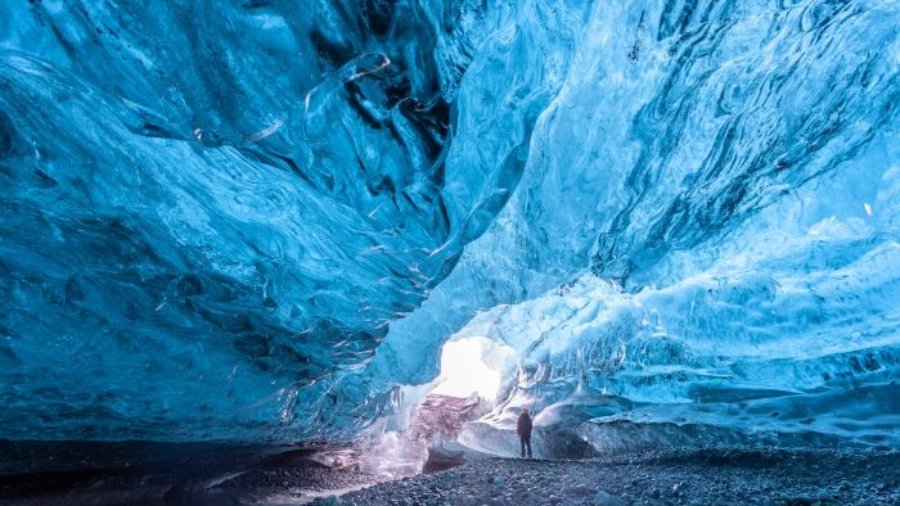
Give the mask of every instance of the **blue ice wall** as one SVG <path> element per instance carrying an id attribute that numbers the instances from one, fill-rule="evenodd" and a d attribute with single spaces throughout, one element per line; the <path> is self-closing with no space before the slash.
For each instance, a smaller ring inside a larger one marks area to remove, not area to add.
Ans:
<path id="1" fill-rule="evenodd" d="M 411 312 L 453 266 L 464 244 L 481 233 L 504 203 L 523 164 L 519 158 L 478 171 L 446 173 L 444 160 L 454 124 L 448 100 L 467 60 L 438 54 L 436 34 L 448 20 L 416 3 L 194 2 L 4 2 L 0 9 L 0 88 L 2 207 L 0 257 L 2 314 L 2 397 L 7 408 L 0 420 L 0 437 L 265 437 L 275 427 L 320 426 L 299 396 L 309 386 L 370 360 L 391 322 Z M 507 132 L 496 154 L 505 159 L 521 145 Z M 444 195 L 449 186 L 472 192 Z"/>
<path id="2" fill-rule="evenodd" d="M 264 439 L 350 436 L 400 401 L 397 385 L 427 382 L 435 376 L 440 344 L 455 332 L 502 339 L 519 351 L 523 367 L 509 372 L 500 407 L 484 430 L 502 429 L 521 403 L 538 404 L 549 428 L 561 420 L 598 447 L 624 431 L 644 439 L 643 427 L 702 427 L 693 432 L 745 436 L 755 431 L 896 445 L 897 412 L 900 167 L 897 128 L 900 6 L 890 0 L 848 1 L 468 2 L 214 2 L 5 2 L 0 7 L 0 335 L 0 438 Z"/>

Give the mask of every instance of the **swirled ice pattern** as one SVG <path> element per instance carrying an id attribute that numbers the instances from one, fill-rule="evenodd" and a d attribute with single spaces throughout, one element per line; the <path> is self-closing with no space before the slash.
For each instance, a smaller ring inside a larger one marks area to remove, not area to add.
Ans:
<path id="1" fill-rule="evenodd" d="M 383 415 L 404 407 L 401 385 L 425 384 L 437 376 L 441 344 L 452 335 L 490 337 L 517 350 L 520 366 L 507 372 L 495 412 L 464 434 L 470 444 L 507 452 L 513 418 L 524 403 L 537 409 L 538 450 L 546 455 L 574 455 L 636 442 L 700 443 L 717 440 L 900 445 L 900 138 L 900 4 L 892 0 L 695 0 L 607 1 L 507 0 L 166 2 L 46 0 L 0 3 L 0 197 L 0 438 L 73 439 L 302 439 L 351 437 Z"/>

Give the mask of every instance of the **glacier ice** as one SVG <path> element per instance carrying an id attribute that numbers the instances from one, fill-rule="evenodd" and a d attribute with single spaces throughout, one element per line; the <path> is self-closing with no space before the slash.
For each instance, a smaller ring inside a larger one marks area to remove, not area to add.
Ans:
<path id="1" fill-rule="evenodd" d="M 890 0 L 828 0 L 472 1 L 167 2 L 48 0 L 26 4 L 0 3 L 0 395 L 0 439 L 299 439 L 352 437 L 378 417 L 407 409 L 403 385 L 424 385 L 437 377 L 441 345 L 450 338 L 488 337 L 516 350 L 519 366 L 508 369 L 496 409 L 464 435 L 474 445 L 499 444 L 522 404 L 538 407 L 536 449 L 546 455 L 574 455 L 635 443 L 698 444 L 717 440 L 900 446 L 900 388 L 900 149 L 897 105 L 900 101 L 900 5 Z"/>

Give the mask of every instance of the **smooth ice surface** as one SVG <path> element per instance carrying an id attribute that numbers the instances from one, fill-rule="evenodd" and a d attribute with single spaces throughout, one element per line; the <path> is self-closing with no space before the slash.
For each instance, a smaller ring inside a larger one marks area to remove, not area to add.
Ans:
<path id="1" fill-rule="evenodd" d="M 511 426 L 521 404 L 534 405 L 546 455 L 578 454 L 633 441 L 695 444 L 717 440 L 898 445 L 900 342 L 900 123 L 900 4 L 892 0 L 729 1 L 725 0 L 585 1 L 152 2 L 54 1 L 0 4 L 0 303 L 0 438 L 284 439 L 351 437 L 380 416 L 405 407 L 402 385 L 427 384 L 437 376 L 442 343 L 451 337 L 487 336 L 517 351 L 520 365 L 506 370 L 497 409 L 469 434 L 481 443 Z"/>

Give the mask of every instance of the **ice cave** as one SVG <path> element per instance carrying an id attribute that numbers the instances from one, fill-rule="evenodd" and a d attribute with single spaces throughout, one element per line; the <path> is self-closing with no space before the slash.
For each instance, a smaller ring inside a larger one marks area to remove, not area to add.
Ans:
<path id="1" fill-rule="evenodd" d="M 52 456 L 72 454 L 67 472 L 108 449 L 199 456 L 183 448 L 289 448 L 315 453 L 328 469 L 382 458 L 388 447 L 421 466 L 426 448 L 408 444 L 423 420 L 442 420 L 441 408 L 468 413 L 440 441 L 493 458 L 518 456 L 517 418 L 526 406 L 533 413 L 535 462 L 565 462 L 646 451 L 688 452 L 718 447 L 848 452 L 893 460 L 870 496 L 846 496 L 844 504 L 900 500 L 900 61 L 900 1 L 888 0 L 6 0 L 0 6 L 0 505 L 46 489 L 45 480 L 24 491 L 19 476 L 59 470 Z M 161 504 L 211 504 L 179 483 Z M 53 493 L 87 483 L 65 481 Z"/>

